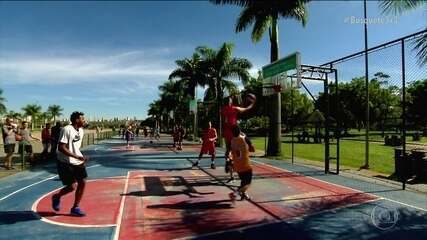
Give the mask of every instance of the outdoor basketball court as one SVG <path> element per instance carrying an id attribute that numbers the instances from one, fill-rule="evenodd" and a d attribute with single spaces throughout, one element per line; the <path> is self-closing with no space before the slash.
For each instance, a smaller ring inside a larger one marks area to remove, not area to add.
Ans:
<path id="1" fill-rule="evenodd" d="M 191 168 L 192 162 L 198 154 L 199 146 L 187 144 L 182 152 L 175 152 L 171 147 L 171 138 L 152 144 L 142 139 L 133 142 L 133 148 L 127 150 L 122 139 L 111 139 L 85 149 L 90 159 L 88 166 L 89 181 L 81 206 L 87 213 L 86 217 L 81 218 L 68 215 L 74 194 L 63 197 L 60 212 L 54 212 L 49 205 L 52 193 L 61 187 L 54 164 L 44 166 L 0 180 L 0 239 L 221 239 L 370 239 L 427 239 L 427 199 L 425 195 L 346 178 L 338 175 L 326 175 L 321 171 L 280 161 L 253 159 L 254 180 L 249 192 L 252 200 L 238 201 L 233 205 L 227 194 L 241 182 L 227 183 L 228 177 L 223 171 L 224 158 L 217 159 L 217 170 L 209 169 L 210 159 L 202 160 L 200 168 Z"/>

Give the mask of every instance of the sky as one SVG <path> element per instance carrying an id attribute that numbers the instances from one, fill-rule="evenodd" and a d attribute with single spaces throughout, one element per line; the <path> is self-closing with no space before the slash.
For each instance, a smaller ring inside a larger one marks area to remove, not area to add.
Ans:
<path id="1" fill-rule="evenodd" d="M 63 117 L 67 117 L 74 110 L 84 111 L 89 120 L 99 118 L 128 117 L 142 119 L 147 117 L 148 104 L 159 97 L 158 86 L 167 80 L 172 70 L 176 68 L 175 60 L 191 56 L 197 46 L 207 46 L 218 49 L 223 42 L 234 42 L 234 56 L 247 58 L 254 64 L 251 73 L 255 75 L 258 70 L 269 62 L 270 48 L 267 35 L 255 45 L 250 38 L 250 30 L 240 33 L 234 33 L 234 25 L 241 9 L 235 6 L 218 6 L 205 1 L 132 1 L 128 2 L 76 1 L 14 2 L 0 1 L 0 87 L 6 100 L 6 109 L 20 112 L 23 106 L 35 103 L 41 105 L 44 111 L 53 103 L 64 107 Z M 308 4 L 309 19 L 305 27 L 295 20 L 280 20 L 279 37 L 280 57 L 299 50 L 303 64 L 318 65 L 364 49 L 363 25 L 355 21 L 363 16 L 363 1 L 314 1 Z M 382 18 L 383 22 L 368 24 L 368 44 L 371 47 L 422 30 L 427 26 L 427 7 L 417 9 L 393 19 L 382 14 L 376 1 L 368 1 L 368 19 Z M 204 93 L 199 90 L 199 97 Z"/>

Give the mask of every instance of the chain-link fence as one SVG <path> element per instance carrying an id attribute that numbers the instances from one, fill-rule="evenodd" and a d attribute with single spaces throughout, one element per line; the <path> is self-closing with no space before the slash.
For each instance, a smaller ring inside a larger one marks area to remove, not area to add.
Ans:
<path id="1" fill-rule="evenodd" d="M 414 48 L 416 39 L 426 35 L 427 29 L 369 49 L 323 64 L 319 67 L 302 65 L 300 70 L 310 73 L 302 76 L 302 88 L 292 90 L 287 89 L 282 92 L 282 156 L 296 162 L 302 162 L 326 167 L 324 171 L 337 173 L 341 170 L 357 171 L 364 168 L 369 169 L 374 176 L 405 182 L 426 181 L 427 167 L 426 151 L 427 147 L 427 114 L 424 109 L 427 102 L 427 64 L 421 64 Z M 257 115 L 257 119 L 268 116 L 271 109 L 267 106 L 262 106 L 265 110 Z M 265 145 L 260 142 L 259 146 Z"/>

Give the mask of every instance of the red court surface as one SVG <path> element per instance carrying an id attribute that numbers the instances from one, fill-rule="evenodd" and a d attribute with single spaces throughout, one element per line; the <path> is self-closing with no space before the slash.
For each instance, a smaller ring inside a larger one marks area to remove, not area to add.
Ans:
<path id="1" fill-rule="evenodd" d="M 35 211 L 51 223 L 87 226 L 107 226 L 116 225 L 115 239 L 165 239 L 184 238 L 245 227 L 271 223 L 317 213 L 324 211 L 377 200 L 375 196 L 293 173 L 262 164 L 254 164 L 254 180 L 249 192 L 252 199 L 248 201 L 238 201 L 234 204 L 228 199 L 229 187 L 235 188 L 241 181 L 237 181 L 231 185 L 224 185 L 226 178 L 222 168 L 214 169 L 199 169 L 176 171 L 130 171 L 126 177 L 120 177 L 113 179 L 101 179 L 89 182 L 81 207 L 88 212 L 88 217 L 80 218 L 68 216 L 68 211 L 71 204 L 73 195 L 66 196 L 61 203 L 63 208 L 59 215 L 54 214 L 50 207 L 50 200 L 51 194 L 44 196 L 40 201 L 35 203 Z"/>
<path id="2" fill-rule="evenodd" d="M 80 206 L 87 214 L 87 216 L 83 218 L 71 216 L 69 212 L 74 200 L 74 194 L 68 194 L 61 199 L 61 209 L 59 212 L 55 212 L 51 207 L 51 198 L 55 191 L 41 197 L 33 206 L 33 211 L 37 212 L 46 221 L 60 225 L 68 225 L 76 227 L 101 227 L 112 226 L 116 224 L 121 198 L 120 194 L 123 193 L 126 177 L 118 177 L 116 178 L 111 178 L 88 181 L 85 194 Z"/>

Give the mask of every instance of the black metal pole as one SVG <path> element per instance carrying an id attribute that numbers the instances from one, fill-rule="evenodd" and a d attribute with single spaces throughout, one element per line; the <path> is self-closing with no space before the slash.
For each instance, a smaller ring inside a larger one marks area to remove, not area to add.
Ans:
<path id="1" fill-rule="evenodd" d="M 340 140 L 341 128 L 341 124 L 339 112 L 339 106 L 340 100 L 339 96 L 338 77 L 337 71 L 335 68 L 334 72 L 335 76 L 335 80 L 336 92 L 335 91 L 336 97 L 336 105 L 335 103 L 336 111 L 336 145 L 337 143 L 336 152 L 336 164 L 337 174 L 339 174 L 340 166 Z M 332 69 L 332 65 L 331 63 L 331 67 Z"/>
<path id="2" fill-rule="evenodd" d="M 369 81 L 368 60 L 368 42 L 367 21 L 367 2 L 368 1 L 364 0 L 364 33 L 365 55 L 365 81 L 366 109 L 366 120 L 365 118 L 366 124 L 365 128 L 366 133 L 365 138 L 365 164 L 363 167 L 367 169 L 369 168 L 369 136 L 370 124 L 369 97 Z"/>
<path id="3" fill-rule="evenodd" d="M 327 174 L 329 173 L 330 165 L 329 138 L 329 121 L 330 117 L 329 104 L 330 101 L 329 96 L 328 76 L 328 74 L 325 74 L 326 79 L 324 81 L 324 93 L 326 97 L 326 110 L 325 129 L 325 139 L 324 137 L 325 145 L 325 174 Z"/>
<path id="4" fill-rule="evenodd" d="M 267 128 L 264 123 L 265 136 L 264 139 L 264 157 L 268 156 L 267 155 L 267 146 L 268 130 Z M 266 111 L 267 107 L 267 99 L 268 99 L 266 95 L 264 98 L 264 111 Z"/>
<path id="5" fill-rule="evenodd" d="M 401 41 L 401 45 L 402 63 L 401 61 L 402 69 L 402 135 L 403 153 L 404 167 L 405 165 L 404 172 L 402 182 L 402 187 L 404 191 L 406 187 L 407 173 L 408 175 L 407 169 L 408 161 L 407 163 L 406 144 L 406 88 L 405 67 L 405 46 L 403 38 Z"/>
<path id="6" fill-rule="evenodd" d="M 292 87 L 292 79 L 291 81 L 291 113 L 290 117 L 291 133 L 291 161 L 293 165 L 294 163 L 294 95 L 293 91 L 294 91 Z"/>

